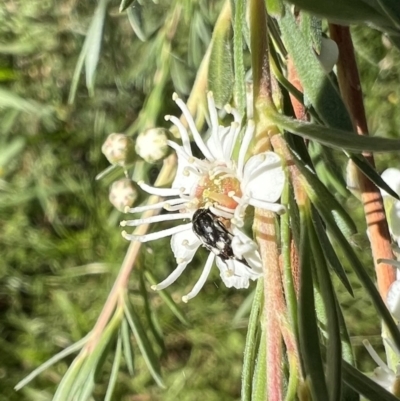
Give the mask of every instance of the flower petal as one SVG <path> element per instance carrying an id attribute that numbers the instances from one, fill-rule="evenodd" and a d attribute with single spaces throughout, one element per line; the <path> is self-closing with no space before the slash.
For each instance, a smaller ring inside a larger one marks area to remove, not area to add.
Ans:
<path id="1" fill-rule="evenodd" d="M 381 176 L 383 180 L 387 183 L 390 188 L 400 196 L 400 170 L 395 168 L 389 168 L 383 172 Z M 386 191 L 382 190 L 381 189 L 382 196 L 390 196 Z"/>
<path id="2" fill-rule="evenodd" d="M 229 259 L 225 261 L 218 257 L 217 256 L 216 261 L 217 266 L 219 269 L 221 278 L 225 285 L 229 288 L 233 287 L 239 289 L 248 288 L 249 284 L 249 280 L 255 280 L 260 277 L 260 274 L 256 273 L 245 265 L 237 260 L 233 259 Z"/>
<path id="3" fill-rule="evenodd" d="M 251 157 L 247 162 L 244 168 L 243 180 L 241 185 L 242 193 L 253 198 L 268 202 L 276 202 L 280 197 L 282 193 L 285 181 L 285 174 L 282 167 L 281 159 L 275 152 L 264 152 Z"/>
<path id="4" fill-rule="evenodd" d="M 178 264 L 184 261 L 188 263 L 192 260 L 197 250 L 201 244 L 201 242 L 194 233 L 190 225 L 190 229 L 185 230 L 175 234 L 171 236 L 171 248 L 173 252 Z"/>

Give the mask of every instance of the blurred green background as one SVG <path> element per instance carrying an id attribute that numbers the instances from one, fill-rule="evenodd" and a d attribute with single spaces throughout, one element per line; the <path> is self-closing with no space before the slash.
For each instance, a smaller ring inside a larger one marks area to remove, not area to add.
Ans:
<path id="1" fill-rule="evenodd" d="M 221 5 L 221 1 L 161 1 L 158 5 L 147 1 L 139 14 L 118 13 L 119 1 L 109 1 L 102 35 L 99 62 L 93 80 L 93 92 L 90 97 L 83 72 L 74 73 L 84 41 L 98 3 L 94 1 L 81 2 L 74 0 L 4 0 L 0 5 L 0 281 L 0 401 L 25 400 L 48 401 L 73 358 L 68 358 L 52 367 L 18 393 L 12 389 L 18 381 L 57 352 L 80 339 L 91 330 L 110 290 L 128 245 L 121 235 L 118 223 L 125 217 L 112 208 L 108 200 L 108 186 L 124 173 L 117 169 L 103 180 L 95 182 L 95 176 L 109 166 L 101 151 L 101 145 L 110 132 L 130 132 L 136 134 L 140 128 L 163 123 L 163 114 L 177 112 L 171 98 L 173 90 L 187 97 L 206 48 Z M 158 389 L 138 352 L 135 361 L 135 375 L 131 378 L 124 367 L 120 374 L 114 400 L 237 400 L 240 396 L 240 377 L 248 307 L 242 307 L 254 288 L 244 291 L 229 290 L 223 287 L 215 270 L 200 294 L 186 305 L 180 302 L 181 296 L 188 292 L 200 273 L 205 253 L 200 253 L 178 282 L 168 289 L 187 317 L 189 326 L 179 322 L 157 293 L 152 293 L 145 280 L 151 306 L 163 335 L 165 348 L 158 346 L 167 390 Z M 353 29 L 371 132 L 390 137 L 399 137 L 400 119 L 399 55 L 379 33 L 368 28 Z M 149 267 L 158 281 L 162 280 L 174 266 L 175 262 L 168 246 L 168 239 L 143 246 L 140 260 L 131 277 L 130 287 L 132 299 L 139 312 L 144 313 L 139 270 Z M 342 295 L 342 302 L 355 344 L 367 336 L 373 344 L 379 343 L 380 324 L 359 286 L 355 283 L 355 300 Z M 355 240 L 365 263 L 369 264 L 362 211 L 356 198 L 349 198 L 346 205 L 358 218 L 360 237 Z M 112 362 L 111 358 L 104 366 L 95 397 L 102 398 Z M 378 171 L 400 162 L 399 155 L 377 156 Z M 163 31 L 172 15 L 179 21 L 171 38 Z M 160 166 L 148 166 L 148 180 L 155 180 Z M 374 368 L 361 347 L 356 346 L 368 370 Z M 72 100 L 71 89 L 75 84 L 76 92 Z"/>

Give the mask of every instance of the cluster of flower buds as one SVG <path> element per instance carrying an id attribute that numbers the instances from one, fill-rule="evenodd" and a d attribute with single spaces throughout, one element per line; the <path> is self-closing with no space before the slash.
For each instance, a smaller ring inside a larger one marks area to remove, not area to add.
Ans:
<path id="1" fill-rule="evenodd" d="M 162 160 L 167 156 L 169 149 L 167 142 L 167 130 L 162 128 L 152 128 L 140 133 L 134 142 L 132 138 L 122 133 L 113 133 L 108 136 L 102 147 L 102 152 L 110 163 L 110 164 L 124 167 L 126 176 L 127 174 L 126 169 L 137 160 L 137 155 L 148 163 L 156 163 Z M 128 208 L 132 207 L 138 196 L 138 192 L 134 183 L 130 178 L 124 178 L 114 182 L 110 187 L 109 196 L 110 201 L 115 208 L 122 212 Z"/>

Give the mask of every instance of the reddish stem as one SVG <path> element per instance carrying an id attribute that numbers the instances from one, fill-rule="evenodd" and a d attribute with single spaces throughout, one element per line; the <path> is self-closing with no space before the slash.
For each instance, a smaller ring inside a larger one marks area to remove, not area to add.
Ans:
<path id="1" fill-rule="evenodd" d="M 381 258 L 388 259 L 393 259 L 390 236 L 382 199 L 379 189 L 365 176 L 360 171 L 359 178 L 359 182 L 372 251 L 377 276 L 378 288 L 383 299 L 386 300 L 386 295 L 389 287 L 396 278 L 395 274 L 395 270 L 391 265 L 385 264 L 377 264 L 376 261 Z M 339 48 L 339 59 L 337 65 L 338 78 L 340 90 L 351 116 L 355 128 L 360 135 L 368 135 L 368 130 L 363 100 L 363 96 L 349 27 L 330 24 L 329 27 L 331 37 L 337 44 Z M 372 154 L 368 153 L 363 153 L 372 166 L 374 166 L 374 159 Z"/>

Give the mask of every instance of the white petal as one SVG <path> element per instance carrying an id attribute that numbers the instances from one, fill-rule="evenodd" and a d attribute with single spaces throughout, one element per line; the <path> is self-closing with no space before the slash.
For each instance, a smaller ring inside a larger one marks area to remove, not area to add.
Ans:
<path id="1" fill-rule="evenodd" d="M 389 168 L 383 172 L 381 176 L 383 180 L 387 183 L 390 188 L 400 196 L 400 170 L 395 168 Z M 382 196 L 390 196 L 386 191 L 382 190 L 381 189 Z"/>
<path id="2" fill-rule="evenodd" d="M 253 240 L 238 229 L 239 228 L 234 227 L 233 231 L 234 235 L 232 242 L 232 249 L 236 257 L 240 259 L 244 258 L 246 261 L 253 269 L 249 274 L 253 275 L 257 278 L 262 276 L 262 263 L 257 244 Z"/>
<path id="3" fill-rule="evenodd" d="M 244 168 L 243 180 L 241 185 L 242 193 L 252 198 L 254 198 L 268 202 L 276 202 L 280 197 L 282 193 L 285 181 L 285 174 L 282 167 L 282 163 L 280 158 L 275 152 L 265 152 L 254 156 L 249 159 Z"/>
<path id="4" fill-rule="evenodd" d="M 400 243 L 400 201 L 395 201 L 390 209 L 388 221 L 389 221 L 389 226 L 391 233 L 398 244 Z"/>
<path id="5" fill-rule="evenodd" d="M 255 280 L 260 277 L 260 274 L 255 272 L 242 263 L 234 259 L 230 259 L 225 261 L 218 257 L 216 259 L 216 264 L 220 271 L 220 275 L 225 285 L 229 288 L 233 287 L 239 289 L 248 288 L 249 284 L 249 280 Z"/>
<path id="6" fill-rule="evenodd" d="M 397 280 L 392 283 L 388 290 L 386 302 L 389 310 L 394 317 L 399 320 L 400 318 L 400 281 Z"/>
<path id="7" fill-rule="evenodd" d="M 202 243 L 194 233 L 191 225 L 189 229 L 185 230 L 175 234 L 171 238 L 171 248 L 178 263 L 185 261 L 189 263 L 193 258 L 198 248 Z"/>

